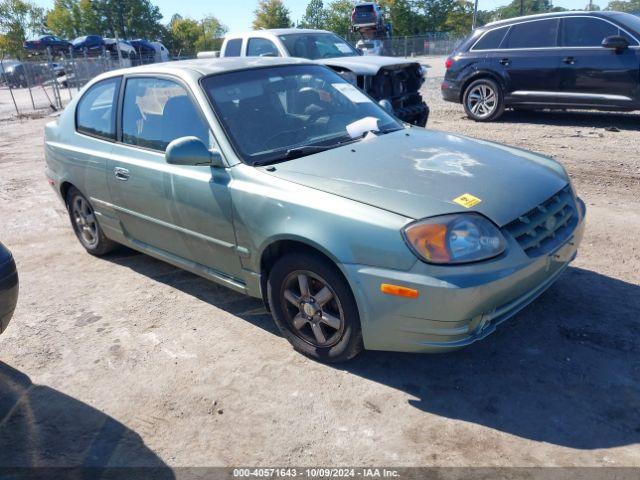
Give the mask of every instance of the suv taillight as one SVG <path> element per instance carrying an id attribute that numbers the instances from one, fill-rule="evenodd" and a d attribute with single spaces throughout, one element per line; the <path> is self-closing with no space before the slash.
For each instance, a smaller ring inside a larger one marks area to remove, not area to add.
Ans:
<path id="1" fill-rule="evenodd" d="M 445 62 L 445 67 L 447 70 L 453 65 L 454 61 L 451 57 L 448 57 Z"/>
<path id="2" fill-rule="evenodd" d="M 351 17 L 352 22 L 355 21 L 356 13 L 355 7 L 352 12 Z"/>

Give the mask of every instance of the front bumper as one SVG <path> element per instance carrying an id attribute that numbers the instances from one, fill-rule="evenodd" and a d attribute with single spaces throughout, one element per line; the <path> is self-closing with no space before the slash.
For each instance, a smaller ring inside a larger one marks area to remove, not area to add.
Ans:
<path id="1" fill-rule="evenodd" d="M 553 284 L 575 257 L 584 232 L 584 214 L 567 241 L 550 253 L 533 259 L 528 257 L 513 239 L 508 238 L 508 252 L 495 259 L 475 264 L 452 266 L 434 266 L 418 261 L 410 271 L 405 272 L 360 265 L 344 265 L 345 272 L 350 280 L 360 312 L 364 343 L 366 349 L 412 352 L 437 352 L 460 348 L 484 338 L 495 330 L 497 326 L 527 306 Z M 380 292 L 381 283 L 397 284 L 418 290 L 420 295 L 416 300 L 386 295 Z"/>
<path id="2" fill-rule="evenodd" d="M 13 257 L 8 257 L 0 266 L 0 333 L 2 333 L 7 327 L 15 309 L 17 303 L 19 284 L 17 270 Z"/>
<path id="3" fill-rule="evenodd" d="M 396 108 L 394 108 L 394 112 L 395 116 L 404 122 L 417 126 L 424 127 L 427 123 L 430 111 L 425 102 L 420 102 L 422 103 Z"/>

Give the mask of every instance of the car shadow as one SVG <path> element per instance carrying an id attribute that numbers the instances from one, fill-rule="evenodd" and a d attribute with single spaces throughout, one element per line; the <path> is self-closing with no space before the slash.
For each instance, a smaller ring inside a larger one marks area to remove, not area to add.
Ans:
<path id="1" fill-rule="evenodd" d="M 563 111 L 555 110 L 506 110 L 502 116 L 494 122 L 499 123 L 527 123 L 541 125 L 563 126 L 581 128 L 599 128 L 606 129 L 613 128 L 622 131 L 640 131 L 640 115 L 631 112 L 627 113 L 617 112 L 600 112 L 576 110 Z"/>
<path id="2" fill-rule="evenodd" d="M 78 400 L 46 386 L 33 384 L 28 376 L 5 363 L 0 362 L 0 451 L 0 477 L 5 478 L 105 478 L 132 478 L 136 475 L 161 480 L 167 480 L 175 478 L 171 469 L 146 446 L 138 434 L 104 413 Z"/>
<path id="3" fill-rule="evenodd" d="M 557 283 L 532 304 L 484 340 L 462 350 L 445 354 L 423 355 L 366 351 L 350 362 L 332 367 L 405 392 L 411 396 L 409 403 L 417 409 L 444 417 L 473 423 L 525 438 L 578 449 L 597 449 L 640 443 L 640 286 L 580 268 L 569 268 Z M 172 286 L 252 323 L 276 335 L 280 334 L 259 300 L 249 298 L 131 250 L 125 249 L 105 258 Z"/>

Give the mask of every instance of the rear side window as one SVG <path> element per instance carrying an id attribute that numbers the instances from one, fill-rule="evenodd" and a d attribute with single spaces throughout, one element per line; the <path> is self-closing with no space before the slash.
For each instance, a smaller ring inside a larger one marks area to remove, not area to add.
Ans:
<path id="1" fill-rule="evenodd" d="M 111 140 L 115 140 L 116 134 L 115 120 L 116 116 L 115 114 L 116 110 L 115 105 L 121 80 L 121 76 L 99 82 L 90 88 L 83 96 L 80 100 L 76 109 L 76 128 L 78 132 Z"/>
<path id="2" fill-rule="evenodd" d="M 600 19 L 592 18 L 579 17 L 577 18 L 564 18 L 563 25 L 562 45 L 572 47 L 600 47 L 603 40 L 607 37 L 620 35 L 624 33 L 616 26 Z M 636 44 L 628 35 L 624 35 L 631 44 Z"/>
<path id="3" fill-rule="evenodd" d="M 122 118 L 122 143 L 163 151 L 171 141 L 187 136 L 194 136 L 200 139 L 208 148 L 212 146 L 213 140 L 208 127 L 184 87 L 177 83 L 169 80 L 153 78 L 132 78 L 127 81 L 124 96 Z"/>
<path id="4" fill-rule="evenodd" d="M 483 36 L 480 39 L 473 47 L 472 50 L 488 50 L 499 49 L 502 42 L 506 34 L 510 27 L 502 27 L 488 32 Z"/>
<path id="5" fill-rule="evenodd" d="M 550 20 L 534 21 L 513 25 L 510 30 L 503 44 L 502 48 L 515 49 L 540 48 L 556 47 L 559 24 L 559 19 L 548 19 Z"/>
<path id="6" fill-rule="evenodd" d="M 242 39 L 232 39 L 227 42 L 224 53 L 224 57 L 238 57 L 241 53 Z"/>
<path id="7" fill-rule="evenodd" d="M 265 56 L 278 57 L 279 53 L 274 43 L 269 40 L 261 38 L 251 38 L 248 43 L 247 50 L 247 56 Z"/>

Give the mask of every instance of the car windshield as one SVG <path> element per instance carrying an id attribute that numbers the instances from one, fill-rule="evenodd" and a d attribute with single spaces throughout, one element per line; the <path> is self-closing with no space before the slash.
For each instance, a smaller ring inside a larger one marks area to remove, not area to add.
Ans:
<path id="1" fill-rule="evenodd" d="M 314 60 L 318 59 L 354 56 L 360 55 L 351 45 L 341 38 L 334 34 L 328 33 L 296 33 L 294 34 L 279 35 L 280 39 L 289 53 L 290 56 Z"/>
<path id="2" fill-rule="evenodd" d="M 212 104 L 216 113 L 236 151 L 245 163 L 252 165 L 280 161 L 335 147 L 361 139 L 367 132 L 372 131 L 382 134 L 403 128 L 401 124 L 354 86 L 326 67 L 314 65 L 290 65 L 286 66 L 253 69 L 213 75 L 203 79 L 202 85 Z"/>

